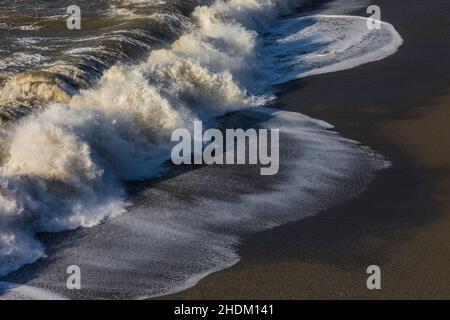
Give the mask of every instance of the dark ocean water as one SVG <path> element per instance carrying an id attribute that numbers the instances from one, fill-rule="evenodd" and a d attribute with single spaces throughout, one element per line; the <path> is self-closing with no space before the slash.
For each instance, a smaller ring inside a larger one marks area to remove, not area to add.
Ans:
<path id="1" fill-rule="evenodd" d="M 17 0 L 13 1 L 1 1 L 0 9 L 0 86 L 17 74 L 24 73 L 31 75 L 24 81 L 30 84 L 40 81 L 52 81 L 55 77 L 70 94 L 80 89 L 89 87 L 107 69 L 117 63 L 134 64 L 148 54 L 149 50 L 160 48 L 168 45 L 180 35 L 182 31 L 189 27 L 189 15 L 201 0 L 173 1 L 150 0 L 142 1 L 124 0 L 76 1 L 81 11 L 82 27 L 78 30 L 69 30 L 66 24 L 71 15 L 66 11 L 73 2 L 69 1 Z M 16 107 L 18 105 L 43 104 L 47 102 L 44 97 L 38 98 L 37 94 L 24 91 L 0 100 L 0 104 Z M 8 112 L 3 114 L 8 119 Z M 41 80 L 47 75 L 47 80 Z"/>

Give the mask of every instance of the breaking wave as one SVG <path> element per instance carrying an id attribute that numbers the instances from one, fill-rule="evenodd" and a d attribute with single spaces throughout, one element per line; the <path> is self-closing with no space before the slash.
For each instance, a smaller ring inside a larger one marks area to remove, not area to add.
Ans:
<path id="1" fill-rule="evenodd" d="M 317 73 L 336 71 L 383 58 L 394 53 L 401 44 L 401 38 L 390 24 L 383 23 L 381 30 L 370 30 L 365 27 L 367 19 L 350 16 L 315 16 L 281 19 L 281 15 L 292 12 L 304 1 L 246 0 L 214 1 L 195 7 L 182 35 L 168 47 L 150 51 L 146 60 L 136 65 L 121 63 L 105 68 L 98 80 L 86 87 L 75 83 L 73 75 L 80 71 L 75 67 L 66 68 L 64 76 L 48 69 L 17 74 L 7 80 L 1 92 L 2 115 L 15 121 L 6 121 L 1 128 L 0 207 L 0 275 L 5 275 L 23 266 L 45 256 L 45 249 L 35 235 L 40 232 L 55 232 L 95 226 L 105 219 L 123 214 L 129 206 L 122 182 L 160 176 L 166 169 L 165 163 L 170 154 L 170 133 L 178 127 L 190 128 L 193 120 L 213 121 L 217 117 L 230 112 L 263 105 L 273 98 L 275 84 Z M 128 5 L 145 1 L 127 1 Z"/>

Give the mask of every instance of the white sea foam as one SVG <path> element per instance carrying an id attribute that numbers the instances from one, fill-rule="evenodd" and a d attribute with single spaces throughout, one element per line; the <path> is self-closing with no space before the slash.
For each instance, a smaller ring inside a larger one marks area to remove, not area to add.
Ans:
<path id="1" fill-rule="evenodd" d="M 19 52 L 21 53 L 13 53 L 11 56 L 0 59 L 0 63 L 5 65 L 8 67 L 26 67 L 40 63 L 44 61 L 49 60 L 49 58 L 37 53 L 25 53 Z"/>
<path id="2" fill-rule="evenodd" d="M 26 284 L 73 298 L 141 298 L 158 296 L 179 291 L 194 285 L 208 274 L 231 266 L 239 260 L 235 249 L 241 235 L 277 226 L 287 222 L 307 217 L 357 196 L 372 180 L 376 171 L 388 167 L 388 162 L 370 150 L 333 132 L 330 124 L 300 114 L 264 108 L 253 108 L 224 118 L 232 123 L 244 119 L 254 119 L 259 127 L 271 129 L 280 128 L 280 173 L 276 176 L 261 178 L 258 173 L 259 168 L 232 166 L 208 167 L 184 172 L 146 188 L 132 199 L 134 204 L 127 213 L 96 227 L 93 232 L 73 233 L 67 236 L 65 240 L 69 244 L 52 251 L 53 258 L 51 263 L 39 268 L 38 277 L 34 277 Z M 79 292 L 65 290 L 64 283 L 65 268 L 73 263 L 81 267 L 83 290 Z M 7 281 L 18 281 L 14 278 Z"/>
<path id="3" fill-rule="evenodd" d="M 314 15 L 286 20 L 273 30 L 273 36 L 267 38 L 266 54 L 275 58 L 274 76 L 269 82 L 276 84 L 291 80 L 324 73 L 339 71 L 356 67 L 363 64 L 383 59 L 393 54 L 402 45 L 403 41 L 391 24 L 382 21 L 379 29 L 368 29 L 367 24 L 367 19 L 362 17 L 338 15 Z"/>
<path id="4" fill-rule="evenodd" d="M 23 285 L 19 285 L 11 283 L 4 282 L 0 282 L 0 294 L 2 294 L 2 299 L 15 300 L 67 300 L 66 298 L 60 295 L 54 293 L 50 291 L 34 287 Z"/>
<path id="5" fill-rule="evenodd" d="M 33 24 L 31 25 L 25 25 L 13 28 L 14 29 L 16 29 L 26 31 L 36 31 L 40 29 L 41 29 L 41 27 Z"/>
<path id="6" fill-rule="evenodd" d="M 198 6 L 192 16 L 193 26 L 169 48 L 152 51 L 147 61 L 136 66 L 116 66 L 107 71 L 95 86 L 72 97 L 70 87 L 52 78 L 35 75 L 27 82 L 27 75 L 12 79 L 2 91 L 2 98 L 26 100 L 29 95 L 60 102 L 51 104 L 41 113 L 35 114 L 4 128 L 2 135 L 2 165 L 0 174 L 0 276 L 45 256 L 45 250 L 34 234 L 44 231 L 52 232 L 94 226 L 106 218 L 118 216 L 126 210 L 127 204 L 121 181 L 141 179 L 161 175 L 165 161 L 170 155 L 169 133 L 176 128 L 189 127 L 193 120 L 199 119 L 209 121 L 228 112 L 262 105 L 273 96 L 272 84 L 311 74 L 335 71 L 383 58 L 395 52 L 402 40 L 391 25 L 385 24 L 379 33 L 363 29 L 364 18 L 344 16 L 318 16 L 279 20 L 281 14 L 290 10 L 293 2 L 264 0 L 215 1 L 211 6 Z M 289 190 L 253 201 L 250 197 L 240 199 L 249 203 L 249 209 L 241 212 L 227 211 L 227 204 L 212 218 L 205 209 L 216 205 L 203 198 L 204 207 L 192 207 L 192 217 L 183 216 L 182 225 L 174 228 L 164 215 L 183 214 L 179 210 L 159 216 L 151 205 L 147 208 L 158 220 L 144 220 L 143 233 L 128 228 L 130 223 L 137 228 L 136 221 L 120 218 L 111 223 L 118 229 L 127 229 L 130 239 L 151 239 L 154 231 L 155 257 L 148 255 L 166 265 L 159 254 L 175 247 L 165 244 L 168 235 L 171 242 L 193 240 L 192 247 L 206 239 L 195 236 L 204 232 L 194 227 L 200 225 L 221 228 L 222 223 L 250 221 L 256 230 L 311 214 L 336 201 L 325 201 L 327 193 L 336 194 L 336 183 L 349 183 L 365 169 L 369 179 L 373 171 L 384 166 L 383 161 L 370 159 L 373 154 L 342 138 L 325 130 L 328 125 L 302 116 L 291 124 L 294 114 L 274 114 L 275 121 L 266 125 L 286 127 L 286 136 L 299 146 L 289 150 L 292 154 L 297 149 L 308 155 L 285 165 L 297 174 L 292 186 L 305 190 L 299 206 L 305 205 L 302 216 L 272 217 L 258 217 L 254 211 L 261 202 L 280 211 L 277 203 L 287 203 L 292 195 Z M 212 247 L 200 247 L 206 254 L 197 256 L 205 263 L 195 268 L 201 275 L 228 265 L 237 258 L 231 247 L 237 241 L 236 235 L 215 234 L 206 227 Z M 103 254 L 96 259 L 95 253 L 87 252 L 90 265 L 106 266 L 119 251 L 108 252 L 116 248 L 99 242 L 95 245 Z M 196 272 L 188 272 L 181 264 L 172 286 L 180 285 Z M 154 295 L 172 290 L 159 282 L 159 290 L 151 292 L 139 289 L 132 294 Z M 117 262 L 114 268 L 123 270 L 133 268 L 126 260 Z M 137 264 L 135 253 L 129 252 L 131 262 Z M 322 196 L 312 197 L 309 190 L 318 191 Z M 364 180 L 357 189 L 361 190 L 368 182 Z M 199 212 L 205 216 L 194 217 Z M 147 240 L 141 245 L 151 245 Z"/>

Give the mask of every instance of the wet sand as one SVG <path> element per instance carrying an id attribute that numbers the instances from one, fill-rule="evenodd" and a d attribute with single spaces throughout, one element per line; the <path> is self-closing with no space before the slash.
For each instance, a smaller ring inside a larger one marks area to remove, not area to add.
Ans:
<path id="1" fill-rule="evenodd" d="M 393 162 L 392 168 L 382 172 L 368 190 L 358 199 L 317 216 L 247 237 L 239 249 L 242 260 L 233 268 L 211 275 L 189 290 L 165 298 L 176 299 L 376 299 L 450 299 L 450 130 L 447 123 L 450 118 L 450 44 L 446 36 L 450 3 L 440 0 L 424 2 L 420 0 L 381 0 L 376 3 L 382 8 L 382 19 L 393 24 L 406 41 L 398 53 L 384 60 L 350 70 L 294 81 L 286 85 L 279 96 L 278 105 L 282 109 L 300 112 L 332 123 L 343 136 L 354 139 L 379 151 Z M 382 272 L 382 291 L 369 291 L 366 287 L 366 268 L 373 264 L 380 265 Z"/>

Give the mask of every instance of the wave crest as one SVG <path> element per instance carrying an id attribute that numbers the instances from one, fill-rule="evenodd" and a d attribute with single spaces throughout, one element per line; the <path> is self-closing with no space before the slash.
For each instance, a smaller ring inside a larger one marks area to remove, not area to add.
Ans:
<path id="1" fill-rule="evenodd" d="M 66 82 L 60 77 L 50 73 L 44 72 L 27 72 L 19 74 L 8 80 L 0 92 L 0 97 L 1 113 L 3 120 L 14 120 L 25 114 L 29 113 L 32 107 L 45 105 L 52 102 L 68 103 L 75 91 L 73 87 Z"/>

